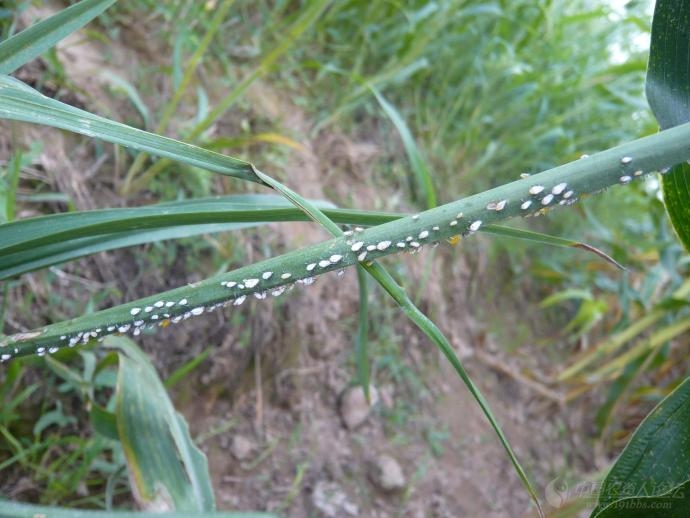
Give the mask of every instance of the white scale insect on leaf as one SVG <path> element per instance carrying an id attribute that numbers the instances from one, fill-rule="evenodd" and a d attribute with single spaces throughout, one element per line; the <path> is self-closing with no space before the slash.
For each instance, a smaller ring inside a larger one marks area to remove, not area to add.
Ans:
<path id="1" fill-rule="evenodd" d="M 488 204 L 487 204 L 486 208 L 487 210 L 491 210 L 499 212 L 503 210 L 506 206 L 508 202 L 504 199 L 496 202 L 492 202 Z"/>
<path id="2" fill-rule="evenodd" d="M 567 183 L 563 182 L 562 182 L 553 187 L 551 191 L 553 195 L 559 195 L 563 193 L 566 189 L 567 187 Z"/>

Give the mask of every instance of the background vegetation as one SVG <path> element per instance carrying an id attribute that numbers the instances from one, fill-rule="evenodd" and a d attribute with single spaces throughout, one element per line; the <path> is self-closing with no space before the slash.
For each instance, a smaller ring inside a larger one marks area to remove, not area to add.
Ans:
<path id="1" fill-rule="evenodd" d="M 649 6 L 632 2 L 618 9 L 589 2 L 337 2 L 322 13 L 295 2 L 119 2 L 74 39 L 14 74 L 47 95 L 108 117 L 250 160 L 290 184 L 302 184 L 301 193 L 346 207 L 418 211 L 657 131 L 643 97 Z M 476 369 L 492 376 L 483 388 L 496 400 L 514 385 L 528 395 L 516 405 L 518 414 L 553 423 L 553 438 L 581 434 L 572 451 L 542 451 L 535 461 L 523 458 L 540 488 L 558 476 L 574 482 L 603 470 L 641 419 L 686 373 L 676 342 L 685 330 L 686 256 L 666 222 L 654 179 L 585 200 L 573 209 L 518 223 L 531 228 L 592 243 L 629 268 L 625 274 L 578 251 L 540 248 L 504 238 L 478 239 L 470 246 L 448 247 L 391 265 L 401 278 L 413 279 L 412 293 L 464 346 Z M 315 386 L 338 393 L 356 374 L 352 336 L 358 323 L 347 302 L 335 307 L 328 302 L 344 288 L 324 287 L 295 299 L 259 302 L 230 316 L 230 325 L 192 323 L 180 332 L 162 332 L 141 339 L 173 391 L 197 434 L 206 439 L 222 437 L 235 427 L 253 431 L 262 448 L 249 472 L 258 485 L 270 474 L 289 487 L 281 493 L 262 492 L 257 500 L 234 488 L 226 506 L 300 513 L 305 507 L 297 495 L 314 493 L 323 464 L 288 452 L 279 456 L 261 418 L 262 404 L 295 409 L 308 390 L 265 389 L 261 376 L 284 381 L 286 372 L 333 364 L 350 378 L 331 385 L 321 376 Z M 84 406 L 107 401 L 115 384 L 106 355 L 96 347 L 68 355 L 12 361 L 0 376 L 3 405 L 0 417 L 3 493 L 13 499 L 64 506 L 131 506 L 122 449 L 86 427 Z M 255 188 L 184 166 L 69 135 L 55 146 L 53 130 L 37 136 L 29 126 L 3 122 L 0 198 L 4 220 L 76 209 L 137 205 L 221 194 L 253 192 Z M 244 232 L 162 242 L 41 271 L 4 282 L 1 331 L 12 334 L 205 277 L 309 241 L 311 229 L 280 233 L 262 228 Z M 378 445 L 421 444 L 429 467 L 447 449 L 456 410 L 443 402 L 444 384 L 435 380 L 443 369 L 390 307 L 369 306 L 371 377 L 378 387 L 391 387 L 396 396 L 380 409 Z M 355 498 L 359 506 L 404 511 L 436 494 L 453 509 L 452 484 L 435 481 L 440 489 L 429 489 L 421 468 L 392 502 L 365 490 Z M 300 324 L 296 304 L 339 312 L 330 340 Z M 27 1 L 1 12 L 4 37 L 47 12 Z M 510 489 L 501 493 L 495 514 L 512 515 L 526 503 Z M 297 418 L 277 434 L 299 444 L 303 422 Z M 364 484 L 357 470 L 347 475 L 329 475 L 346 486 Z M 87 66 L 95 51 L 104 72 L 96 78 Z M 198 399 L 208 401 L 207 415 L 191 410 Z M 259 467 L 262 456 L 275 459 L 273 471 Z"/>

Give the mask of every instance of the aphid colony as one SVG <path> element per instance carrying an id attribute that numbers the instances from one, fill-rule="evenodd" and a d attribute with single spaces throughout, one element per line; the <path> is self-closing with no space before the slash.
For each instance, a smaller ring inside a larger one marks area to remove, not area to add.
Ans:
<path id="1" fill-rule="evenodd" d="M 100 327 L 93 330 L 81 331 L 71 336 L 61 335 L 59 340 L 69 347 L 87 343 L 93 339 L 101 340 L 108 334 L 130 332 L 137 337 L 143 329 L 161 327 L 228 306 L 240 306 L 250 294 L 259 299 L 265 299 L 268 293 L 276 297 L 294 288 L 295 283 L 277 285 L 275 280 L 265 289 L 254 290 L 274 277 L 274 271 L 265 271 L 258 277 L 247 278 L 240 281 L 224 280 L 219 285 L 235 292 L 227 299 L 211 305 L 188 308 L 189 303 L 186 297 L 176 301 L 160 300 L 142 307 L 132 307 L 129 312 L 134 321 L 109 325 L 104 329 Z M 525 212 L 536 202 L 543 207 L 547 207 L 557 200 L 560 206 L 576 202 L 575 194 L 566 182 L 560 182 L 548 190 L 544 185 L 534 184 L 528 188 L 527 197 L 520 200 L 520 209 Z M 357 235 L 365 230 L 357 226 L 354 231 L 350 230 L 344 233 L 346 244 L 359 262 L 368 262 L 386 252 L 394 243 L 390 240 L 382 240 L 368 244 Z M 430 241 L 437 245 L 443 234 L 436 235 L 442 228 L 435 224 L 430 230 L 423 229 L 415 235 L 409 235 L 395 242 L 395 249 L 415 253 Z M 305 271 L 311 275 L 296 280 L 297 284 L 310 285 L 316 281 L 311 272 L 318 275 L 343 262 L 344 256 L 340 254 L 333 254 L 328 257 L 305 265 Z M 490 211 L 501 212 L 510 204 L 509 200 L 504 199 L 487 204 L 486 209 Z M 472 235 L 482 226 L 482 220 L 474 220 L 465 227 L 464 235 Z M 620 176 L 620 183 L 625 184 L 644 174 L 642 170 Z M 35 352 L 40 356 L 58 351 L 61 346 L 38 347 Z M 12 353 L 4 352 L 0 355 L 0 362 L 7 361 L 20 352 L 15 346 Z M 458 227 L 463 214 L 459 213 L 447 223 L 452 228 Z M 293 273 L 285 272 L 279 275 L 281 281 L 287 281 L 293 277 Z M 620 163 L 625 167 L 634 161 L 628 156 L 621 158 Z M 14 340 L 19 342 L 27 337 L 16 335 Z M 417 214 L 411 217 L 415 221 L 420 218 Z M 522 174 L 523 179 L 529 178 L 529 174 Z M 10 344 L 0 343 L 0 348 Z M 245 294 L 242 290 L 251 290 Z"/>

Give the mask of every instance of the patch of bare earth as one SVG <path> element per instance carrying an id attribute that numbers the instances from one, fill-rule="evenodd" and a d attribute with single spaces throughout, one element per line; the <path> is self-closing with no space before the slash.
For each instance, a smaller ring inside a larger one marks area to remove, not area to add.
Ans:
<path id="1" fill-rule="evenodd" d="M 208 316 L 141 340 L 165 374 L 211 345 L 212 353 L 196 374 L 175 391 L 177 402 L 207 454 L 220 509 L 275 510 L 286 516 L 415 516 L 467 516 L 510 517 L 535 515 L 525 491 L 484 416 L 440 354 L 398 311 L 389 323 L 403 353 L 399 361 L 416 372 L 420 385 L 373 374 L 379 402 L 370 409 L 360 397 L 361 422 L 347 427 L 343 399 L 355 376 L 352 358 L 357 321 L 358 291 L 354 270 L 341 276 L 327 275 L 308 288 L 296 290 L 281 300 L 254 301 L 240 312 Z M 581 428 L 584 418 L 560 404 L 559 395 L 524 370 L 541 371 L 531 343 L 509 344 L 532 352 L 521 355 L 510 354 L 478 315 L 497 312 L 505 325 L 526 318 L 521 302 L 527 294 L 501 292 L 488 270 L 481 243 L 472 241 L 454 248 L 446 245 L 414 256 L 387 260 L 389 266 L 401 259 L 406 284 L 451 341 L 487 398 L 538 489 L 565 468 L 586 471 L 594 467 L 586 446 L 572 437 L 587 435 Z M 371 189 L 380 145 L 374 138 L 356 140 L 333 131 L 310 140 L 310 122 L 298 108 L 268 86 L 256 84 L 247 95 L 254 111 L 272 120 L 304 147 L 291 155 L 283 174 L 286 181 L 309 198 L 330 198 L 362 208 L 399 209 L 400 194 Z M 99 163 L 89 142 L 48 129 L 21 128 L 24 142 L 40 137 L 46 145 L 40 160 L 41 172 L 55 191 L 69 193 L 79 208 L 115 206 L 123 202 L 115 193 L 121 179 L 117 161 L 110 155 Z M 180 264 L 171 272 L 138 272 L 141 251 L 103 254 L 60 270 L 95 283 L 92 293 L 106 284 L 116 287 L 124 300 L 197 279 Z M 85 102 L 102 106 L 109 97 L 102 82 L 93 80 L 95 70 L 107 65 L 88 43 L 62 50 L 66 75 L 83 89 Z M 327 237 L 314 223 L 273 224 L 256 236 L 270 236 L 272 249 L 293 249 Z M 107 64 L 124 74 L 136 53 L 123 44 Z M 243 245 L 247 260 L 259 260 L 264 248 L 257 238 L 248 236 Z M 481 296 L 492 288 L 511 303 L 499 303 Z M 392 304 L 381 295 L 371 301 L 372 306 Z M 60 288 L 72 298 L 75 284 Z M 405 418 L 399 420 L 400 408 L 406 408 Z M 385 340 L 376 328 L 376 340 Z"/>

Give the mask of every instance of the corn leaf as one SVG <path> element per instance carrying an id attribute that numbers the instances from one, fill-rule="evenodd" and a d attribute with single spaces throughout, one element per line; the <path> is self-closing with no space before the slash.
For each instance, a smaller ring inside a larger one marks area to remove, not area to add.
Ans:
<path id="1" fill-rule="evenodd" d="M 68 35 L 82 27 L 113 4 L 117 0 L 84 0 L 61 11 L 47 19 L 37 23 L 6 40 L 0 43 L 0 74 L 10 74 L 23 65 L 42 54 Z"/>
<path id="2" fill-rule="evenodd" d="M 123 448 L 135 496 L 140 506 L 146 510 L 171 511 L 215 511 L 213 491 L 205 455 L 193 444 L 185 419 L 175 411 L 164 386 L 147 356 L 127 337 L 108 337 L 103 345 L 119 350 L 119 363 L 115 411 L 119 438 Z"/>
<path id="3" fill-rule="evenodd" d="M 688 516 L 687 512 L 690 507 L 690 491 L 681 492 L 679 486 L 688 482 L 690 477 L 690 437 L 687 432 L 690 427 L 690 377 L 684 381 L 649 414 L 638 428 L 606 477 L 602 485 L 597 508 L 592 512 L 592 517 L 605 516 L 631 516 L 630 511 L 632 507 L 625 506 L 625 499 L 657 497 L 666 496 L 663 500 L 669 506 L 663 508 L 664 514 L 658 516 Z M 651 508 L 646 508 L 644 513 L 650 513 Z"/>
<path id="4" fill-rule="evenodd" d="M 415 250 L 430 243 L 444 241 L 454 236 L 472 234 L 486 224 L 492 224 L 510 217 L 544 211 L 546 207 L 564 202 L 571 203 L 577 195 L 594 192 L 621 182 L 621 177 L 633 167 L 650 172 L 690 158 L 690 124 L 685 124 L 558 167 L 415 215 L 402 218 L 358 232 L 353 236 L 343 236 L 238 269 L 214 278 L 68 321 L 50 325 L 31 331 L 0 338 L 0 361 L 27 354 L 44 354 L 122 331 L 139 332 L 165 321 L 192 316 L 242 301 L 248 296 L 281 293 L 297 282 L 362 262 L 405 251 Z M 507 200 L 501 211 L 495 209 L 499 200 Z M 264 183 L 265 179 L 252 170 L 257 181 Z M 375 247 L 364 254 L 359 246 Z M 563 183 L 575 194 L 565 197 L 570 191 L 563 189 Z M 635 157 L 632 165 L 626 157 Z M 148 307 L 157 309 L 143 312 Z M 165 308 L 154 305 L 163 303 Z"/>
<path id="5" fill-rule="evenodd" d="M 690 37 L 690 7 L 685 0 L 657 0 L 652 27 L 651 43 L 646 88 L 647 98 L 654 114 L 662 130 L 690 121 Z M 666 209 L 675 230 L 686 249 L 690 252 L 690 172 L 690 167 L 686 162 L 675 166 L 662 180 L 662 185 Z"/>
<path id="6" fill-rule="evenodd" d="M 8 76 L 0 75 L 0 118 L 15 120 L 52 126 L 109 142 L 122 145 L 159 156 L 171 158 L 190 165 L 196 166 L 222 174 L 254 182 L 260 183 L 249 163 L 169 138 L 151 133 L 107 119 L 47 97 L 20 81 Z"/>

